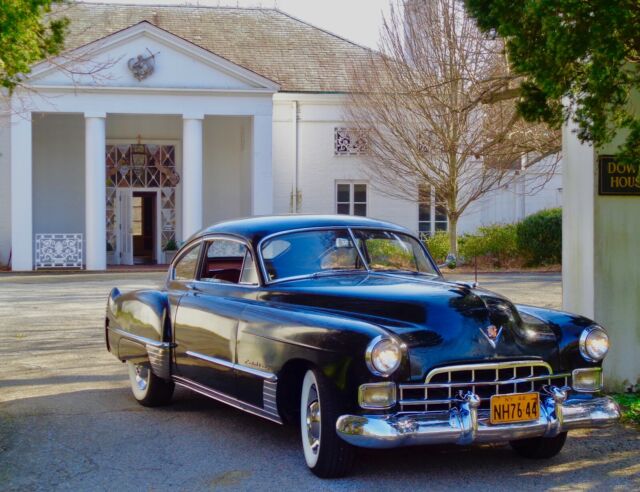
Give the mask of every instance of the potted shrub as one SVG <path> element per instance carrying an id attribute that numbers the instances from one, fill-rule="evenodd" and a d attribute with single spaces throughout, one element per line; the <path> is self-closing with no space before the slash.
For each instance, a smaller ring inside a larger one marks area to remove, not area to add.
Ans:
<path id="1" fill-rule="evenodd" d="M 114 251 L 113 247 L 109 241 L 106 242 L 107 261 L 107 265 L 111 265 L 116 264 L 115 252 Z"/>
<path id="2" fill-rule="evenodd" d="M 163 250 L 164 252 L 164 256 L 165 264 L 170 264 L 173 259 L 178 249 L 177 243 L 174 239 L 170 239 L 166 244 Z"/>

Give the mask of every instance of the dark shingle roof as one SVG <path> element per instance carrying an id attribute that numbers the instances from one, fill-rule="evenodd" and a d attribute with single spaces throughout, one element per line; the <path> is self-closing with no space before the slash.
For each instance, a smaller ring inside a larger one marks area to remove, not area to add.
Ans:
<path id="1" fill-rule="evenodd" d="M 368 60 L 372 52 L 368 49 L 292 17 L 276 9 L 113 4 L 77 3 L 59 8 L 57 13 L 67 16 L 71 21 L 66 43 L 68 49 L 78 47 L 143 21 L 147 21 L 248 69 L 274 81 L 280 85 L 281 91 L 298 92 L 349 92 L 348 76 L 354 63 Z"/>

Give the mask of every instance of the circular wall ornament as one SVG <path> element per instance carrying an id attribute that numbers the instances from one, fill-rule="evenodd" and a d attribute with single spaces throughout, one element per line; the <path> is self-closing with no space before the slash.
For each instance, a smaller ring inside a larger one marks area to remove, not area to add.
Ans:
<path id="1" fill-rule="evenodd" d="M 141 81 L 147 78 L 154 72 L 155 66 L 155 57 L 158 53 L 153 53 L 147 49 L 149 56 L 145 56 L 142 54 L 128 60 L 127 65 L 129 69 L 137 80 Z"/>

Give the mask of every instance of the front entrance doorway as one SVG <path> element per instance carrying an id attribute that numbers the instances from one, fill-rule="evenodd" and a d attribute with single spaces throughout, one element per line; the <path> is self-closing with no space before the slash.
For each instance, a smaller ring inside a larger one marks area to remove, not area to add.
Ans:
<path id="1" fill-rule="evenodd" d="M 156 192 L 134 192 L 132 199 L 132 213 L 131 222 L 133 254 L 133 264 L 150 264 L 157 263 L 155 251 L 156 227 Z"/>
<path id="2" fill-rule="evenodd" d="M 143 264 L 163 262 L 163 251 L 168 244 L 175 243 L 176 222 L 175 217 L 176 188 L 180 180 L 176 167 L 176 153 L 174 145 L 152 144 L 107 144 L 106 170 L 107 174 L 107 252 L 108 264 Z"/>

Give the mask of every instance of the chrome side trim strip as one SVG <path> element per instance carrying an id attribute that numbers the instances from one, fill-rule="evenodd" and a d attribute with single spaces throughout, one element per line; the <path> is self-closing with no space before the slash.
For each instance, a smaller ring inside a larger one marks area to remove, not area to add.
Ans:
<path id="1" fill-rule="evenodd" d="M 277 377 L 275 374 L 238 364 L 235 364 L 234 367 L 236 370 L 257 376 L 268 381 L 277 382 Z"/>
<path id="2" fill-rule="evenodd" d="M 234 364 L 232 362 L 206 355 L 191 351 L 186 351 L 186 355 L 195 358 L 217 365 L 225 367 L 232 369 L 234 368 Z"/>
<path id="3" fill-rule="evenodd" d="M 186 351 L 186 354 L 191 357 L 199 359 L 217 365 L 233 369 L 259 377 L 268 381 L 277 381 L 277 376 L 272 373 L 252 368 L 239 364 L 233 363 L 229 361 L 191 351 Z"/>
<path id="4" fill-rule="evenodd" d="M 171 351 L 169 347 L 161 348 L 149 345 L 146 345 L 147 352 L 152 371 L 159 377 L 165 379 L 169 379 L 170 377 Z"/>
<path id="5" fill-rule="evenodd" d="M 273 381 L 269 381 L 265 380 L 263 383 L 263 408 L 265 412 L 275 417 L 279 417 L 277 406 L 277 382 Z"/>
<path id="6" fill-rule="evenodd" d="M 217 391 L 188 379 L 178 376 L 173 376 L 174 382 L 178 385 L 184 387 L 202 395 L 221 402 L 238 409 L 246 412 L 266 419 L 279 424 L 284 424 L 278 414 L 270 412 L 245 402 L 221 392 Z"/>
<path id="7" fill-rule="evenodd" d="M 107 329 L 129 340 L 145 345 L 149 345 L 153 347 L 160 348 L 171 348 L 172 344 L 169 342 L 162 342 L 145 337 L 129 333 L 119 328 L 108 326 Z"/>

